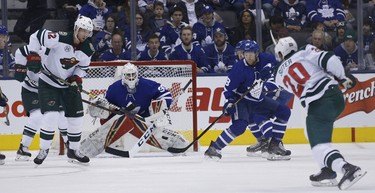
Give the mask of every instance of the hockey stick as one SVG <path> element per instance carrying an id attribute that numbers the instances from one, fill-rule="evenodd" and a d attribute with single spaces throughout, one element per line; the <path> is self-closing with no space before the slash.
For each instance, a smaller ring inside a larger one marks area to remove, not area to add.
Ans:
<path id="1" fill-rule="evenodd" d="M 136 144 L 128 151 L 124 151 L 108 147 L 105 148 L 105 152 L 113 154 L 118 156 L 130 158 L 134 157 L 135 154 L 138 153 L 143 145 L 144 144 L 149 140 L 152 135 L 153 131 L 154 131 L 155 127 L 153 124 L 152 126 L 148 128 L 138 140 Z M 178 99 L 186 90 L 192 82 L 192 79 L 189 80 L 189 81 L 184 87 L 178 94 L 172 102 L 171 107 L 176 103 L 177 103 Z"/>
<path id="2" fill-rule="evenodd" d="M 213 121 L 200 135 L 196 138 L 187 146 L 183 148 L 177 148 L 169 147 L 167 150 L 168 152 L 173 153 L 182 153 L 186 151 L 196 142 L 209 130 L 210 130 L 212 126 L 218 122 L 225 114 L 226 113 L 223 113 Z M 243 99 L 258 83 L 257 81 L 256 83 L 252 85 L 249 89 L 245 91 L 237 101 L 235 101 L 234 105 L 235 105 Z"/>

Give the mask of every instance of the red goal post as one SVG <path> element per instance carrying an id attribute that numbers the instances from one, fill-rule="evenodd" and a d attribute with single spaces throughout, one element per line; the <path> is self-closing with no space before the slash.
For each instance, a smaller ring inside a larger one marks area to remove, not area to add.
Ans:
<path id="1" fill-rule="evenodd" d="M 169 89 L 174 100 L 191 78 L 193 84 L 190 84 L 188 88 L 178 99 L 175 105 L 171 106 L 170 111 L 172 122 L 172 126 L 168 127 L 182 134 L 190 142 L 197 137 L 197 122 L 196 77 L 196 64 L 190 60 L 166 60 L 164 61 L 124 61 L 102 62 L 91 62 L 87 75 L 83 79 L 83 89 L 84 89 L 95 95 L 104 94 L 110 84 L 119 79 L 122 66 L 129 62 L 135 64 L 138 68 L 139 72 L 139 76 L 153 80 L 160 83 Z M 92 124 L 92 119 L 89 114 L 85 113 L 84 118 L 82 136 L 82 140 L 91 132 L 100 126 L 98 123 Z M 64 150 L 63 143 L 60 142 L 60 154 L 63 154 Z M 192 151 L 198 151 L 198 142 L 193 147 Z M 83 93 L 81 98 L 88 99 Z M 84 103 L 85 112 L 88 106 Z"/>

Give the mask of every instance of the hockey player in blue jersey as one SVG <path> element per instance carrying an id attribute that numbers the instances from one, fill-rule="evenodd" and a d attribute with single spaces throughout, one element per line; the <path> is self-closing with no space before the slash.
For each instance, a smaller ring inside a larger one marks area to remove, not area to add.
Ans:
<path id="1" fill-rule="evenodd" d="M 159 83 L 149 79 L 143 78 L 138 76 L 138 69 L 133 63 L 126 63 L 121 70 L 121 80 L 116 81 L 108 87 L 105 98 L 99 97 L 93 102 L 101 105 L 109 104 L 113 104 L 120 108 L 125 109 L 128 113 L 118 118 L 118 126 L 112 126 L 107 133 L 104 134 L 108 136 L 97 136 L 103 138 L 104 138 L 105 144 L 101 144 L 107 147 L 116 141 L 121 137 L 127 133 L 129 133 L 138 138 L 140 138 L 147 128 L 138 120 L 134 118 L 136 114 L 145 118 L 150 118 L 156 111 L 153 104 L 156 101 L 161 101 L 166 109 L 169 109 L 172 102 L 172 96 L 169 90 Z M 162 116 L 161 118 L 157 118 L 154 122 L 155 131 L 153 132 L 154 138 L 150 138 L 148 142 L 151 145 L 165 150 L 169 147 L 182 147 L 186 146 L 187 140 L 180 134 L 172 130 L 166 128 L 164 121 L 169 116 Z M 106 119 L 103 121 L 110 121 L 115 115 L 94 106 L 90 106 L 89 111 L 91 116 Z M 95 153 L 96 149 L 92 152 L 91 144 L 81 144 L 81 151 L 92 157 L 102 152 Z"/>
<path id="2" fill-rule="evenodd" d="M 208 65 L 207 58 L 207 57 L 202 47 L 197 43 L 192 43 L 193 35 L 192 27 L 188 26 L 183 28 L 182 27 L 181 35 L 181 39 L 182 43 L 174 48 L 174 49 L 170 55 L 169 59 L 174 60 L 193 60 L 197 65 L 197 73 L 207 73 L 211 71 L 211 70 Z"/>
<path id="3" fill-rule="evenodd" d="M 224 28 L 222 27 L 217 27 L 219 28 L 214 28 L 214 43 L 209 45 L 204 48 L 204 50 L 207 56 L 210 67 L 212 69 L 217 73 L 225 73 L 229 72 L 232 68 L 233 64 L 235 63 L 235 59 L 234 50 L 233 46 L 229 44 L 226 40 L 227 40 L 227 36 Z"/>
<path id="4" fill-rule="evenodd" d="M 253 41 L 244 43 L 244 59 L 239 61 L 234 65 L 232 70 L 229 74 L 224 89 L 225 103 L 222 111 L 227 115 L 231 115 L 232 124 L 229 128 L 225 129 L 215 141 L 212 141 L 208 149 L 204 153 L 206 157 L 214 159 L 221 159 L 222 155 L 219 151 L 230 143 L 238 136 L 243 134 L 249 124 L 254 122 L 259 125 L 268 120 L 269 115 L 275 116 L 276 119 L 273 127 L 286 127 L 286 124 L 290 116 L 290 109 L 284 105 L 281 105 L 272 99 L 266 96 L 262 93 L 263 87 L 263 83 L 258 74 L 257 68 L 262 65 L 266 67 L 270 60 L 270 59 L 259 53 L 259 46 Z M 268 150 L 270 154 L 280 156 L 287 156 L 287 151 L 280 146 L 281 142 L 276 138 L 272 137 L 268 138 L 269 142 Z M 253 87 L 249 93 L 241 100 L 236 105 L 235 103 L 242 94 L 253 85 Z M 254 113 L 258 116 L 253 116 Z"/>
<path id="5" fill-rule="evenodd" d="M 0 106 L 4 108 L 5 110 L 7 103 L 8 99 L 2 91 L 0 87 Z M 5 161 L 3 161 L 7 158 L 6 157 L 5 155 L 0 153 L 0 165 L 6 164 L 5 163 Z"/>

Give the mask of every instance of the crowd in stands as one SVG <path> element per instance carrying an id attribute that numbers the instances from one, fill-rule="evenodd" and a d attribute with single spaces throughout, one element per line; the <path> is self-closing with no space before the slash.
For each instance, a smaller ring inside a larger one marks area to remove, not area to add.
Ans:
<path id="1" fill-rule="evenodd" d="M 136 42 L 137 60 L 194 60 L 199 68 L 199 73 L 227 73 L 236 61 L 235 49 L 238 42 L 249 39 L 256 40 L 257 36 L 256 7 L 255 0 L 138 0 L 135 17 L 136 33 Z M 358 55 L 357 28 L 354 15 L 349 11 L 356 9 L 356 0 L 262 0 L 261 10 L 262 32 L 262 50 L 274 54 L 272 36 L 276 39 L 287 36 L 294 36 L 300 48 L 308 43 L 314 45 L 320 49 L 334 52 L 341 60 L 346 68 L 350 70 L 357 70 L 359 66 Z M 79 14 L 91 18 L 94 24 L 94 34 L 91 40 L 96 50 L 92 61 L 131 60 L 131 50 L 130 5 L 130 0 L 60 0 L 56 2 L 58 9 L 64 13 L 65 19 L 69 20 L 69 30 L 73 29 L 74 20 Z M 365 1 L 364 8 L 363 37 L 365 58 L 372 58 L 375 54 L 374 30 L 375 8 L 375 0 Z M 233 11 L 238 18 L 235 27 L 230 28 L 222 24 L 224 19 L 217 12 L 221 11 Z M 375 68 L 372 60 L 366 59 L 365 68 L 373 70 Z M 23 27 L 18 26 L 18 31 Z M 27 43 L 24 37 L 20 37 Z"/>

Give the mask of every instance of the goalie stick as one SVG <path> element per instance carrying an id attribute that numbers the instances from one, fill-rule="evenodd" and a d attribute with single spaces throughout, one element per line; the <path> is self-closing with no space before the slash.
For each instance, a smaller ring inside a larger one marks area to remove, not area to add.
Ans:
<path id="1" fill-rule="evenodd" d="M 220 116 L 215 119 L 202 133 L 196 138 L 187 146 L 183 148 L 177 148 L 169 147 L 167 150 L 168 152 L 173 153 L 182 153 L 186 151 L 196 142 L 209 130 L 210 130 L 212 126 L 222 118 L 225 114 L 224 111 Z M 241 101 L 258 83 L 257 81 L 256 83 L 252 85 L 249 89 L 245 91 L 237 101 L 235 101 L 234 105 Z"/>
<path id="2" fill-rule="evenodd" d="M 149 140 L 152 135 L 153 131 L 155 130 L 155 126 L 153 125 L 149 127 L 138 140 L 136 144 L 128 151 L 124 151 L 108 147 L 105 148 L 105 152 L 113 154 L 118 156 L 130 158 L 134 157 L 135 154 L 138 153 L 143 145 L 144 144 Z M 175 98 L 170 106 L 172 106 L 171 107 L 177 103 L 178 99 L 186 90 L 192 82 L 192 79 L 189 80 L 189 81 L 184 87 L 178 94 Z"/>

